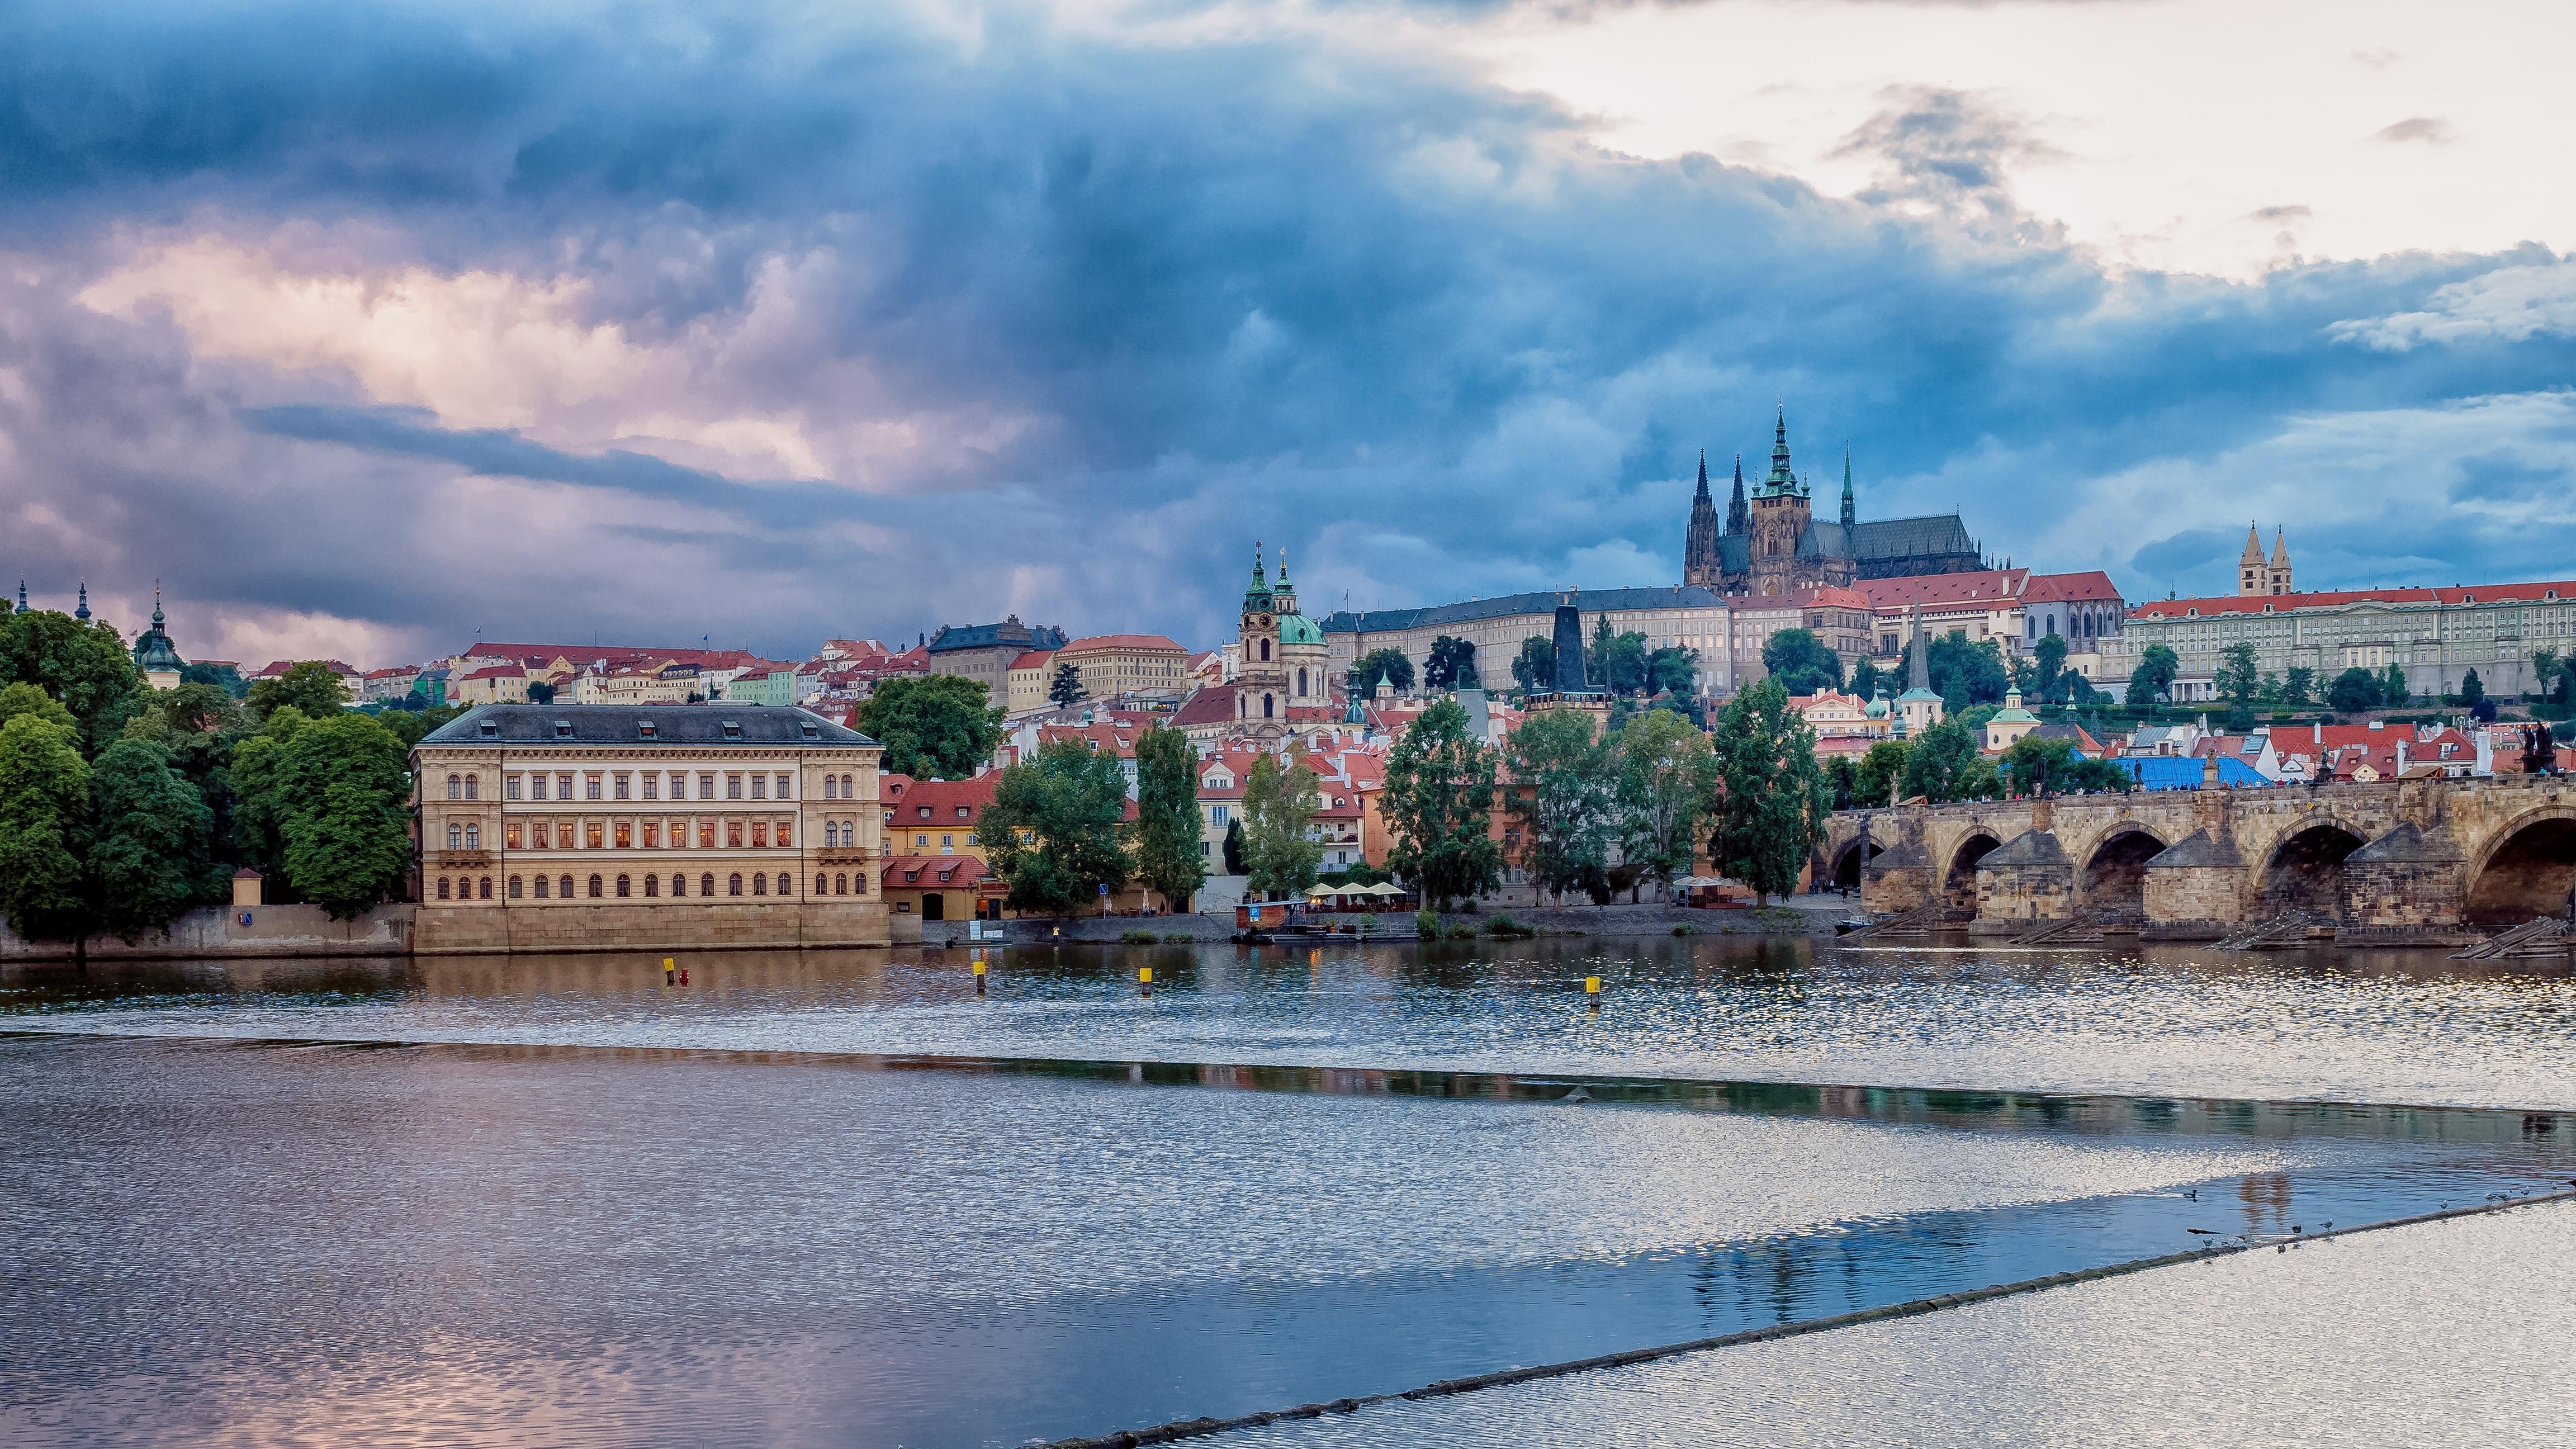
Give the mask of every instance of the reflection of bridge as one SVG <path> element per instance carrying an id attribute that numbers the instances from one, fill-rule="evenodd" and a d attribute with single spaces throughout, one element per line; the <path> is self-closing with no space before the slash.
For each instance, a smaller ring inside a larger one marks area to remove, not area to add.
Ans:
<path id="1" fill-rule="evenodd" d="M 2576 780 L 2552 776 L 2080 796 L 1894 808 L 1834 815 L 1815 867 L 1823 880 L 1861 886 L 1865 908 L 1883 913 L 1936 905 L 1980 933 L 2016 933 L 2081 912 L 2113 930 L 2131 929 L 2155 939 L 2211 939 L 2243 923 L 2305 911 L 2333 924 L 2337 941 L 2373 944 L 2447 944 L 2476 940 L 2499 928 L 2567 911 L 2576 878 Z M 1861 855 L 1864 818 L 1869 836 L 1866 869 Z"/>

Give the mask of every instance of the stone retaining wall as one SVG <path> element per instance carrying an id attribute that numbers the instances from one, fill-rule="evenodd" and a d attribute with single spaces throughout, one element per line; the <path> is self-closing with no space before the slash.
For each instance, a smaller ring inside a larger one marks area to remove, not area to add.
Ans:
<path id="1" fill-rule="evenodd" d="M 82 954 L 91 959 L 176 959 L 402 955 L 410 951 L 416 906 L 404 903 L 383 905 L 351 921 L 333 921 L 321 907 L 309 905 L 269 905 L 198 909 L 183 914 L 164 931 L 146 933 L 131 944 L 115 937 L 92 937 L 79 949 L 72 942 L 24 940 L 0 925 L 0 961 L 69 961 Z"/>
<path id="2" fill-rule="evenodd" d="M 411 948 L 418 954 L 477 954 L 516 951 L 569 952 L 743 950 L 886 946 L 895 942 L 896 927 L 884 902 L 872 898 L 864 901 L 816 901 L 704 904 L 671 901 L 655 903 L 503 906 L 498 903 L 420 905 Z"/>

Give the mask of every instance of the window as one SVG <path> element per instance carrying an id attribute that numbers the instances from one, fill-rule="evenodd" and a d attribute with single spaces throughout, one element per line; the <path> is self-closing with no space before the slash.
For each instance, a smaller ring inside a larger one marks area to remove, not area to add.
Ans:
<path id="1" fill-rule="evenodd" d="M 767 886 L 767 878 L 765 874 L 755 872 L 751 879 L 753 896 L 764 896 L 768 895 Z"/>
<path id="2" fill-rule="evenodd" d="M 743 778 L 739 775 L 727 775 L 726 780 L 726 798 L 738 800 L 743 798 Z"/>
<path id="3" fill-rule="evenodd" d="M 854 791 L 854 777 L 849 774 L 845 774 L 840 777 L 842 798 L 847 799 L 857 798 Z"/>
<path id="4" fill-rule="evenodd" d="M 852 894 L 862 896 L 866 894 L 867 877 L 864 871 L 852 874 Z"/>
<path id="5" fill-rule="evenodd" d="M 791 798 L 791 785 L 792 777 L 787 774 L 778 774 L 775 778 L 774 798 L 784 800 Z"/>
<path id="6" fill-rule="evenodd" d="M 829 799 L 838 798 L 838 780 L 836 776 L 828 775 L 825 777 L 824 792 L 824 798 Z"/>
<path id="7" fill-rule="evenodd" d="M 447 833 L 449 850 L 461 850 L 463 846 L 462 835 L 462 826 L 455 824 L 450 824 Z"/>
<path id="8" fill-rule="evenodd" d="M 557 822 L 556 827 L 557 844 L 559 848 L 568 849 L 574 848 L 575 823 L 568 820 Z"/>
<path id="9" fill-rule="evenodd" d="M 686 775 L 674 772 L 669 778 L 670 799 L 677 800 L 686 798 Z M 650 788 L 648 787 L 646 798 L 653 798 Z"/>
<path id="10" fill-rule="evenodd" d="M 556 793 L 558 799 L 569 800 L 574 799 L 573 776 L 569 773 L 556 775 Z"/>
<path id="11" fill-rule="evenodd" d="M 933 808 L 927 805 L 917 806 L 917 818 L 925 820 L 930 819 L 933 814 Z"/>
<path id="12" fill-rule="evenodd" d="M 672 878 L 671 891 L 672 896 L 677 898 L 686 896 L 686 877 L 682 874 L 675 873 Z"/>
<path id="13" fill-rule="evenodd" d="M 521 899 L 523 894 L 522 877 L 514 875 L 507 878 L 506 894 L 508 899 Z"/>
<path id="14" fill-rule="evenodd" d="M 590 898 L 604 898 L 604 881 L 602 875 L 594 874 L 588 877 L 588 894 Z"/>
<path id="15" fill-rule="evenodd" d="M 715 893 L 715 879 L 711 873 L 706 873 L 701 875 L 700 890 L 701 896 L 712 897 Z M 738 884 L 739 877 L 734 877 Z"/>
<path id="16" fill-rule="evenodd" d="M 633 840 L 633 827 L 631 823 L 621 820 L 616 823 L 614 830 L 615 846 L 620 849 L 632 848 Z"/>
<path id="17" fill-rule="evenodd" d="M 462 788 L 460 776 L 451 773 L 446 779 L 447 793 L 447 798 L 451 800 L 457 800 L 462 798 Z"/>
<path id="18" fill-rule="evenodd" d="M 762 775 L 754 774 L 749 778 L 750 790 L 750 799 L 766 799 L 766 792 L 767 778 Z"/>
<path id="19" fill-rule="evenodd" d="M 716 824 L 710 820 L 703 820 L 698 823 L 698 848 L 709 849 L 716 845 Z"/>
<path id="20" fill-rule="evenodd" d="M 750 826 L 751 832 L 751 847 L 756 848 L 767 848 L 769 843 L 769 830 L 767 821 L 753 821 Z"/>
<path id="21" fill-rule="evenodd" d="M 465 828 L 465 848 L 469 850 L 481 850 L 479 823 L 468 823 Z"/>
<path id="22" fill-rule="evenodd" d="M 655 848 L 659 845 L 660 823 L 655 821 L 647 821 L 642 824 L 642 846 L 648 849 Z M 674 834 L 675 844 L 677 840 L 676 830 Z"/>
<path id="23" fill-rule="evenodd" d="M 814 895 L 821 896 L 828 894 L 826 877 L 818 872 L 815 883 Z"/>
<path id="24" fill-rule="evenodd" d="M 727 895 L 737 897 L 743 895 L 743 878 L 738 872 L 729 876 Z"/>
<path id="25" fill-rule="evenodd" d="M 615 893 L 617 898 L 629 898 L 631 894 L 630 885 L 630 877 L 621 873 L 615 880 Z"/>
<path id="26" fill-rule="evenodd" d="M 450 882 L 448 878 L 442 877 L 437 880 L 436 891 L 436 898 L 440 900 L 446 900 L 450 898 Z"/>
<path id="27" fill-rule="evenodd" d="M 638 721 L 638 736 L 642 739 L 652 739 L 656 737 L 656 723 L 649 719 Z"/>
<path id="28" fill-rule="evenodd" d="M 620 800 L 630 799 L 630 777 L 622 772 L 614 777 L 613 798 Z"/>
<path id="29" fill-rule="evenodd" d="M 569 873 L 559 876 L 559 895 L 566 900 L 573 898 L 574 894 L 573 878 Z"/>
<path id="30" fill-rule="evenodd" d="M 715 776 L 711 774 L 700 774 L 699 779 L 699 799 L 716 799 Z"/>
<path id="31" fill-rule="evenodd" d="M 726 845 L 730 848 L 741 848 L 744 843 L 744 822 L 740 820 L 728 820 L 726 824 Z"/>
<path id="32" fill-rule="evenodd" d="M 928 841 L 927 835 L 917 833 L 914 838 L 916 848 L 926 848 Z"/>
<path id="33" fill-rule="evenodd" d="M 522 785 L 521 778 L 515 774 L 505 778 L 505 799 L 516 800 L 522 798 Z"/>
<path id="34" fill-rule="evenodd" d="M 781 848 L 787 848 L 793 845 L 793 835 L 792 822 L 788 820 L 781 820 L 776 823 L 775 832 L 775 844 Z"/>
<path id="35" fill-rule="evenodd" d="M 847 882 L 847 875 L 840 873 L 835 873 L 833 895 L 848 895 Z"/>
<path id="36" fill-rule="evenodd" d="M 656 898 L 658 894 L 658 876 L 648 874 L 643 879 L 643 897 L 648 898 Z"/>
<path id="37" fill-rule="evenodd" d="M 549 878 L 539 874 L 534 880 L 534 897 L 541 900 L 549 897 Z"/>
<path id="38" fill-rule="evenodd" d="M 776 893 L 782 897 L 790 897 L 793 893 L 791 876 L 784 872 L 780 872 L 776 879 Z"/>
<path id="39" fill-rule="evenodd" d="M 970 818 L 970 808 L 961 804 L 955 808 L 956 819 L 965 820 Z"/>
<path id="40" fill-rule="evenodd" d="M 469 801 L 478 799 L 479 781 L 479 775 L 468 774 L 464 779 L 464 798 Z"/>
<path id="41" fill-rule="evenodd" d="M 940 838 L 943 850 L 954 850 L 954 840 L 953 835 L 943 833 Z"/>
<path id="42" fill-rule="evenodd" d="M 598 800 L 602 798 L 602 777 L 596 773 L 591 773 L 585 776 L 585 798 L 591 800 Z"/>
<path id="43" fill-rule="evenodd" d="M 544 800 L 548 798 L 548 777 L 542 774 L 535 774 L 530 777 L 531 797 L 536 800 Z"/>
<path id="44" fill-rule="evenodd" d="M 980 845 L 980 841 L 979 834 L 975 832 L 969 832 L 967 838 L 967 844 L 971 847 Z"/>
<path id="45" fill-rule="evenodd" d="M 605 841 L 605 828 L 603 822 L 596 820 L 585 822 L 585 836 L 587 847 L 594 850 L 603 848 Z"/>
<path id="46" fill-rule="evenodd" d="M 1266 662 L 1271 659 L 1271 647 L 1269 639 L 1262 639 L 1259 645 L 1259 659 Z"/>

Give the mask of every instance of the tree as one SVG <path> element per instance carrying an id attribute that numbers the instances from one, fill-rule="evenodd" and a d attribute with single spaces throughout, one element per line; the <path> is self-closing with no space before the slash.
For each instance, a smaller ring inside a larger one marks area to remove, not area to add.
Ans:
<path id="1" fill-rule="evenodd" d="M 1313 836 L 1312 823 L 1321 802 L 1314 771 L 1265 752 L 1256 756 L 1246 772 L 1243 803 L 1244 847 L 1249 889 L 1267 898 L 1296 898 L 1314 884 L 1322 855 L 1322 844 Z"/>
<path id="2" fill-rule="evenodd" d="M 2215 682 L 2219 695 L 2249 711 L 2260 689 L 2259 651 L 2249 640 L 2228 645 L 2223 651 Z"/>
<path id="3" fill-rule="evenodd" d="M 1645 635 L 1634 630 L 1612 634 L 1607 615 L 1598 615 L 1587 658 L 1587 681 L 1592 689 L 1620 695 L 1640 693 L 1646 681 L 1648 650 Z"/>
<path id="4" fill-rule="evenodd" d="M 1838 812 L 1870 804 L 1860 793 L 1857 762 L 1847 754 L 1838 754 L 1823 762 L 1834 808 Z"/>
<path id="5" fill-rule="evenodd" d="M 1720 787 L 1709 853 L 1722 871 L 1753 888 L 1758 902 L 1793 891 L 1801 869 L 1823 834 L 1831 803 L 1823 774 L 1813 753 L 1813 732 L 1788 706 L 1788 690 L 1773 678 L 1739 692 L 1718 715 L 1711 746 Z"/>
<path id="6" fill-rule="evenodd" d="M 212 814 L 199 791 L 173 768 L 170 751 L 158 744 L 130 738 L 117 741 L 102 752 L 91 771 L 94 827 L 86 868 L 91 927 L 135 943 L 144 931 L 162 928 L 191 906 L 215 898 L 214 874 L 210 861 Z"/>
<path id="7" fill-rule="evenodd" d="M 276 707 L 262 733 L 239 742 L 230 774 L 235 795 L 235 834 L 246 855 L 282 878 L 304 900 L 324 907 L 335 919 L 352 919 L 399 890 L 412 858 L 407 800 L 411 790 L 404 746 L 374 718 L 337 709 L 322 719 L 309 719 L 291 705 Z"/>
<path id="8" fill-rule="evenodd" d="M 1555 648 L 1551 637 L 1534 635 L 1526 638 L 1510 666 L 1514 680 L 1524 691 L 1544 692 L 1553 691 L 1555 675 Z"/>
<path id="9" fill-rule="evenodd" d="M 2470 708 L 2470 713 L 2473 720 L 2482 723 L 2492 723 L 2498 718 L 2499 710 L 2496 700 L 2491 696 L 2481 696 Z"/>
<path id="10" fill-rule="evenodd" d="M 63 705 L 77 720 L 83 749 L 91 749 L 121 726 L 134 707 L 143 682 L 116 627 L 103 620 L 80 621 L 54 610 L 23 610 L 0 617 L 0 684 L 19 682 L 35 685 Z"/>
<path id="11" fill-rule="evenodd" d="M 1668 694 L 1678 700 L 1696 697 L 1698 690 L 1699 658 L 1696 650 L 1679 646 L 1667 646 L 1653 651 L 1647 658 L 1644 691 L 1650 695 Z"/>
<path id="12" fill-rule="evenodd" d="M 246 695 L 247 685 L 234 665 L 228 663 L 218 664 L 191 663 L 183 666 L 181 674 L 182 685 L 208 685 L 222 690 L 235 700 L 240 700 Z"/>
<path id="13" fill-rule="evenodd" d="M 70 711 L 40 687 L 31 683 L 19 682 L 0 687 L 0 726 L 22 715 L 31 715 L 76 738 L 79 724 Z"/>
<path id="14" fill-rule="evenodd" d="M 1883 740 L 1871 745 L 1859 763 L 1855 788 L 1856 802 L 1861 808 L 1875 808 L 1892 804 L 1906 772 L 1906 765 L 1911 747 L 1907 741 Z"/>
<path id="15" fill-rule="evenodd" d="M 949 674 L 896 677 L 879 683 L 859 711 L 856 728 L 884 745 L 883 769 L 920 778 L 970 779 L 1000 742 L 1003 711 L 990 705 L 987 687 L 970 679 Z"/>
<path id="16" fill-rule="evenodd" d="M 1244 851 L 1244 839 L 1241 818 L 1237 816 L 1229 820 L 1222 844 L 1222 854 L 1225 873 L 1231 876 L 1241 876 L 1249 874 Z"/>
<path id="17" fill-rule="evenodd" d="M 279 707 L 293 706 L 308 719 L 317 719 L 343 707 L 347 699 L 342 679 L 322 661 L 301 661 L 291 665 L 283 675 L 254 680 L 245 699 L 252 717 L 263 722 Z"/>
<path id="18" fill-rule="evenodd" d="M 1363 695 L 1373 692 L 1378 682 L 1384 680 L 1400 691 L 1410 690 L 1414 682 L 1414 668 L 1408 656 L 1395 648 L 1380 648 L 1360 658 L 1355 667 L 1357 686 Z"/>
<path id="19" fill-rule="evenodd" d="M 1200 826 L 1201 817 L 1196 795 L 1198 758 L 1188 739 L 1179 730 L 1157 725 L 1138 734 L 1135 742 L 1138 782 L 1138 814 L 1134 832 L 1136 876 L 1150 889 L 1160 894 L 1172 909 L 1183 909 L 1207 876 Z"/>
<path id="20" fill-rule="evenodd" d="M 1891 687 L 1899 681 L 1898 677 L 1881 671 L 1872 659 L 1864 657 L 1853 666 L 1849 676 L 1848 689 L 1865 700 L 1874 697 L 1883 686 Z"/>
<path id="21" fill-rule="evenodd" d="M 1442 700 L 1423 711 L 1398 740 L 1388 756 L 1381 809 L 1393 838 L 1388 860 L 1391 869 L 1414 884 L 1428 902 L 1444 908 L 1454 898 L 1485 894 L 1499 883 L 1502 857 L 1489 831 L 1496 772 L 1495 752 L 1470 737 L 1466 712 L 1453 700 Z"/>
<path id="22" fill-rule="evenodd" d="M 1559 897 L 1606 873 L 1618 784 L 1609 743 L 1596 736 L 1592 716 L 1579 710 L 1551 710 L 1530 715 L 1505 739 L 1504 756 L 1511 782 L 1505 793 L 1508 808 L 1521 827 L 1524 858 L 1539 888 Z"/>
<path id="23" fill-rule="evenodd" d="M 1440 634 L 1431 644 L 1423 673 L 1424 684 L 1431 689 L 1462 689 L 1479 687 L 1474 646 L 1471 641 Z"/>
<path id="24" fill-rule="evenodd" d="M 2561 657 L 2554 648 L 2543 648 L 2533 652 L 2534 677 L 2540 699 L 2546 703 L 2554 699 L 2563 703 L 2567 698 L 2567 683 L 2570 677 L 2572 661 Z"/>
<path id="25" fill-rule="evenodd" d="M 2297 707 L 2313 703 L 2316 685 L 2315 669 L 2307 666 L 2289 666 L 2284 673 L 2280 695 L 2281 702 L 2286 706 Z"/>
<path id="26" fill-rule="evenodd" d="M 2126 792 L 2135 781 L 2128 771 L 2109 761 L 2087 759 L 2078 754 L 2071 740 L 2043 738 L 2034 733 L 2022 736 L 2004 753 L 2000 774 L 2013 793 L 2026 796 L 2068 792 L 2104 790 Z"/>
<path id="27" fill-rule="evenodd" d="M 1104 885 L 1114 890 L 1128 879 L 1131 863 L 1120 837 L 1127 804 L 1124 775 L 1117 757 L 1078 739 L 1045 743 L 1033 757 L 1007 766 L 996 783 L 994 799 L 977 821 L 993 870 L 1008 883 L 1007 905 L 1026 914 L 1067 915 L 1098 899 Z"/>
<path id="28" fill-rule="evenodd" d="M 2130 678 L 2126 693 L 2126 703 L 2133 708 L 2151 707 L 2169 690 L 2179 669 L 2179 660 L 2174 650 L 2164 644 L 2150 644 L 2143 650 Z"/>
<path id="29" fill-rule="evenodd" d="M 1762 658 L 1766 671 L 1792 695 L 1811 695 L 1840 687 L 1844 677 L 1841 659 L 1809 629 L 1789 628 L 1774 632 L 1763 646 Z"/>
<path id="30" fill-rule="evenodd" d="M 2067 649 L 2066 641 L 2053 631 L 2036 642 L 2033 648 L 2035 670 L 2036 696 L 2040 698 L 2054 698 L 2061 680 Z"/>
<path id="31" fill-rule="evenodd" d="M 1932 689 L 1943 696 L 1947 707 L 1953 710 L 1977 703 L 2001 703 L 2011 678 L 2002 654 L 2000 641 L 1992 637 L 1971 641 L 1963 630 L 1955 629 L 1938 638 L 1930 640 L 1927 655 Z"/>
<path id="32" fill-rule="evenodd" d="M 76 730 L 32 709 L 14 715 L 0 725 L 0 913 L 14 932 L 30 939 L 77 939 L 83 932 L 84 903 L 81 858 L 86 850 L 90 809 L 89 770 L 76 748 Z"/>
<path id="33" fill-rule="evenodd" d="M 2461 683 L 2460 696 L 2462 704 L 2473 707 L 2485 699 L 2486 693 L 2483 682 L 2475 669 L 2471 668 L 2466 671 Z"/>
<path id="34" fill-rule="evenodd" d="M 1049 701 L 1059 707 L 1068 707 L 1087 698 L 1078 666 L 1068 660 L 1056 664 L 1051 677 L 1048 695 Z"/>
<path id="35" fill-rule="evenodd" d="M 553 684 L 542 681 L 534 681 L 526 685 L 526 697 L 528 702 L 534 704 L 550 704 L 554 702 L 557 690 Z"/>
<path id="36" fill-rule="evenodd" d="M 2383 699 L 2383 684 L 2380 676 L 2367 668 L 2355 666 L 2346 669 L 2334 680 L 2327 693 L 2327 704 L 2338 713 L 2355 713 L 2378 707 Z"/>
<path id="37" fill-rule="evenodd" d="M 1907 797 L 1921 796 L 1934 803 L 1989 797 L 1997 792 L 2000 783 L 1993 764 L 1984 758 L 1974 734 L 1958 720 L 1946 719 L 1924 730 L 1910 745 L 1902 791 Z"/>
<path id="38" fill-rule="evenodd" d="M 373 716 L 382 724 L 408 749 L 418 744 L 423 737 L 464 713 L 464 706 L 446 705 L 403 710 L 390 710 Z"/>
<path id="39" fill-rule="evenodd" d="M 1658 881 L 1669 892 L 1673 880 L 1692 871 L 1702 822 L 1716 787 L 1716 764 L 1707 736 L 1680 716 L 1668 710 L 1652 710 L 1638 717 L 1620 736 L 1617 748 L 1617 787 L 1618 835 L 1624 861 L 1640 868 L 1644 877 Z"/>
<path id="40" fill-rule="evenodd" d="M 2387 706 L 2402 706 L 2409 700 L 2409 689 L 2404 671 L 2401 666 L 2391 662 L 2386 668 L 2382 688 L 2382 699 Z"/>

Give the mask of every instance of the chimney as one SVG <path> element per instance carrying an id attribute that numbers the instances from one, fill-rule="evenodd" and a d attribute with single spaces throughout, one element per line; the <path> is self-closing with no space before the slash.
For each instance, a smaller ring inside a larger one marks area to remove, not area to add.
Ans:
<path id="1" fill-rule="evenodd" d="M 2322 721 L 2320 720 L 2312 725 L 2314 742 L 2321 750 L 2322 746 Z"/>
<path id="2" fill-rule="evenodd" d="M 2396 743 L 2395 752 L 2395 757 L 2397 772 L 2402 776 L 2408 765 L 2409 741 L 2401 737 Z"/>

